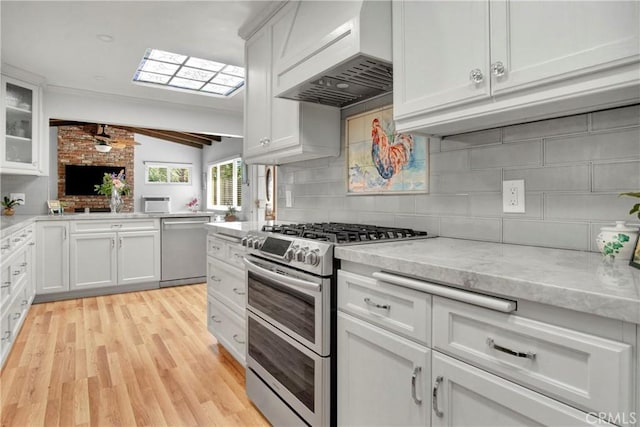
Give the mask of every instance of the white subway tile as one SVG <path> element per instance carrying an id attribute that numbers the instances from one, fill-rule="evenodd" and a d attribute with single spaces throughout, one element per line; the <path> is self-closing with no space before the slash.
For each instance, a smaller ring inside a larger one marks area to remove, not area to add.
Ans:
<path id="1" fill-rule="evenodd" d="M 586 194 L 556 193 L 545 194 L 545 219 L 588 220 L 602 221 L 633 220 L 633 216 L 628 213 L 634 203 L 634 199 L 626 197 L 621 197 L 616 194 L 600 194 L 596 193 Z"/>
<path id="2" fill-rule="evenodd" d="M 493 129 L 449 136 L 442 139 L 441 146 L 441 151 L 459 150 L 469 148 L 476 146 L 492 144 L 497 144 L 501 142 L 501 128 Z"/>
<path id="3" fill-rule="evenodd" d="M 449 173 L 460 171 L 469 171 L 470 169 L 469 150 L 455 150 L 457 151 L 452 151 L 436 153 L 430 153 L 430 174 Z"/>
<path id="4" fill-rule="evenodd" d="M 479 169 L 494 168 L 508 166 L 519 166 L 542 165 L 542 145 L 541 141 L 527 141 L 520 143 L 495 145 L 494 146 L 471 149 L 470 158 L 471 169 Z"/>
<path id="5" fill-rule="evenodd" d="M 483 191 L 501 191 L 502 187 L 501 181 L 502 173 L 502 169 L 492 169 L 452 174 L 448 174 L 434 175 L 430 177 L 430 187 L 431 193 L 465 193 Z"/>
<path id="6" fill-rule="evenodd" d="M 592 113 L 592 129 L 596 130 L 637 125 L 640 125 L 640 105 L 634 105 L 632 106 L 619 108 L 601 111 Z"/>
<path id="7" fill-rule="evenodd" d="M 415 214 L 432 215 L 468 215 L 468 195 L 417 195 L 415 198 Z"/>
<path id="8" fill-rule="evenodd" d="M 415 212 L 415 195 L 386 195 L 384 196 L 375 197 L 375 211 L 380 212 Z"/>
<path id="9" fill-rule="evenodd" d="M 426 231 L 430 235 L 436 236 L 439 235 L 439 225 L 440 221 L 439 217 L 435 216 L 413 215 L 395 215 L 395 227 L 410 228 L 415 230 Z"/>
<path id="10" fill-rule="evenodd" d="M 368 224 L 382 226 L 393 227 L 395 222 L 395 214 L 378 213 L 364 212 L 359 212 L 358 217 L 358 223 L 364 224 Z"/>
<path id="11" fill-rule="evenodd" d="M 632 161 L 630 162 L 601 163 L 593 164 L 593 191 L 631 191 L 640 189 L 640 161 Z"/>
<path id="12" fill-rule="evenodd" d="M 547 136 L 572 134 L 587 131 L 587 114 L 578 115 L 540 121 L 510 126 L 503 128 L 503 142 L 507 142 L 538 138 Z"/>
<path id="13" fill-rule="evenodd" d="M 476 240 L 499 242 L 501 241 L 501 235 L 502 219 L 472 218 L 450 217 L 444 217 L 440 219 L 440 235 L 444 237 L 449 237 Z"/>
<path id="14" fill-rule="evenodd" d="M 510 219 L 503 219 L 503 242 L 507 243 L 548 247 L 581 250 L 589 250 L 589 223 L 533 221 Z"/>
<path id="15" fill-rule="evenodd" d="M 573 165 L 531 168 L 504 169 L 504 180 L 525 179 L 525 191 L 589 191 L 589 167 L 586 163 L 581 165 Z"/>
<path id="16" fill-rule="evenodd" d="M 623 130 L 603 133 L 575 136 L 564 138 L 554 138 L 545 140 L 545 164 L 562 163 L 574 163 L 592 160 L 629 159 L 635 159 L 640 158 L 640 128 L 633 128 Z"/>

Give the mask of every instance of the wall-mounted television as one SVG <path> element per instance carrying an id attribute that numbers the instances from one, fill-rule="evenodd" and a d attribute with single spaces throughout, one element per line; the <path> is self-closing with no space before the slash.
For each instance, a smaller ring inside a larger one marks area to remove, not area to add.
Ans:
<path id="1" fill-rule="evenodd" d="M 126 171 L 124 166 L 105 166 L 83 165 L 65 165 L 65 195 L 97 195 L 94 189 L 94 186 L 102 183 L 104 174 L 107 173 L 113 173 L 117 174 L 122 170 Z"/>

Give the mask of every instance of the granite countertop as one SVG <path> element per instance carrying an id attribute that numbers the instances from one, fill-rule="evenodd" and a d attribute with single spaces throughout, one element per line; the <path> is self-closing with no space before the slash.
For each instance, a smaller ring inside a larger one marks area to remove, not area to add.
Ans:
<path id="1" fill-rule="evenodd" d="M 336 247 L 335 254 L 337 258 L 376 267 L 388 271 L 416 277 L 426 280 L 508 297 L 527 300 L 640 324 L 640 270 L 629 266 L 627 261 L 608 262 L 598 253 L 473 241 L 438 237 L 439 238 L 390 243 Z"/>
<path id="2" fill-rule="evenodd" d="M 38 220 L 57 221 L 95 220 L 106 219 L 110 220 L 129 219 L 159 218 L 184 217 L 214 216 L 216 214 L 209 212 L 196 212 L 184 211 L 186 212 L 164 213 L 144 213 L 140 212 L 124 213 L 112 213 L 108 212 L 102 213 L 66 213 L 62 215 L 49 215 L 45 214 L 35 215 L 24 215 L 0 216 L 0 228 L 2 237 L 12 233 L 17 230 Z"/>

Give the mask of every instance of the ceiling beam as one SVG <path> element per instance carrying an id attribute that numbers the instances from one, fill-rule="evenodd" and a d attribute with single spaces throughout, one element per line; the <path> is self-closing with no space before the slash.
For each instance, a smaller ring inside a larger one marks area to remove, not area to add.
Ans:
<path id="1" fill-rule="evenodd" d="M 203 149 L 203 143 L 198 142 L 190 141 L 184 138 L 173 137 L 165 133 L 165 131 L 160 131 L 151 129 L 141 128 L 136 128 L 124 127 L 118 126 L 119 128 L 127 130 L 131 132 L 138 133 L 143 135 L 166 140 L 188 146 Z"/>

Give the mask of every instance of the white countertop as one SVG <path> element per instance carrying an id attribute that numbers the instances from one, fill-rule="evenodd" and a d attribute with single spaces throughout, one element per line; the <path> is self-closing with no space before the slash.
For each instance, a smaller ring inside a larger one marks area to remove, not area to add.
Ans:
<path id="1" fill-rule="evenodd" d="M 245 236 L 250 231 L 261 230 L 264 225 L 273 225 L 277 223 L 274 221 L 237 221 L 233 222 L 213 222 L 205 225 L 207 228 L 215 233 L 223 234 L 241 238 Z M 283 222 L 277 222 L 280 224 Z"/>
<path id="2" fill-rule="evenodd" d="M 62 215 L 48 215 L 44 214 L 36 215 L 24 215 L 0 216 L 0 230 L 3 237 L 35 221 L 41 221 L 45 220 L 49 221 L 92 220 L 106 219 L 110 220 L 127 219 L 161 218 L 182 217 L 202 217 L 200 216 L 210 217 L 216 214 L 209 212 L 196 212 L 184 211 L 186 212 L 164 213 L 143 213 L 139 212 L 127 213 L 112 213 L 108 212 L 102 213 L 66 213 Z"/>
<path id="3" fill-rule="evenodd" d="M 338 258 L 426 280 L 518 299 L 523 299 L 640 324 L 640 270 L 629 266 L 627 261 L 608 262 L 598 253 L 492 243 L 439 237 L 439 238 L 398 242 L 336 247 L 334 255 Z"/>

